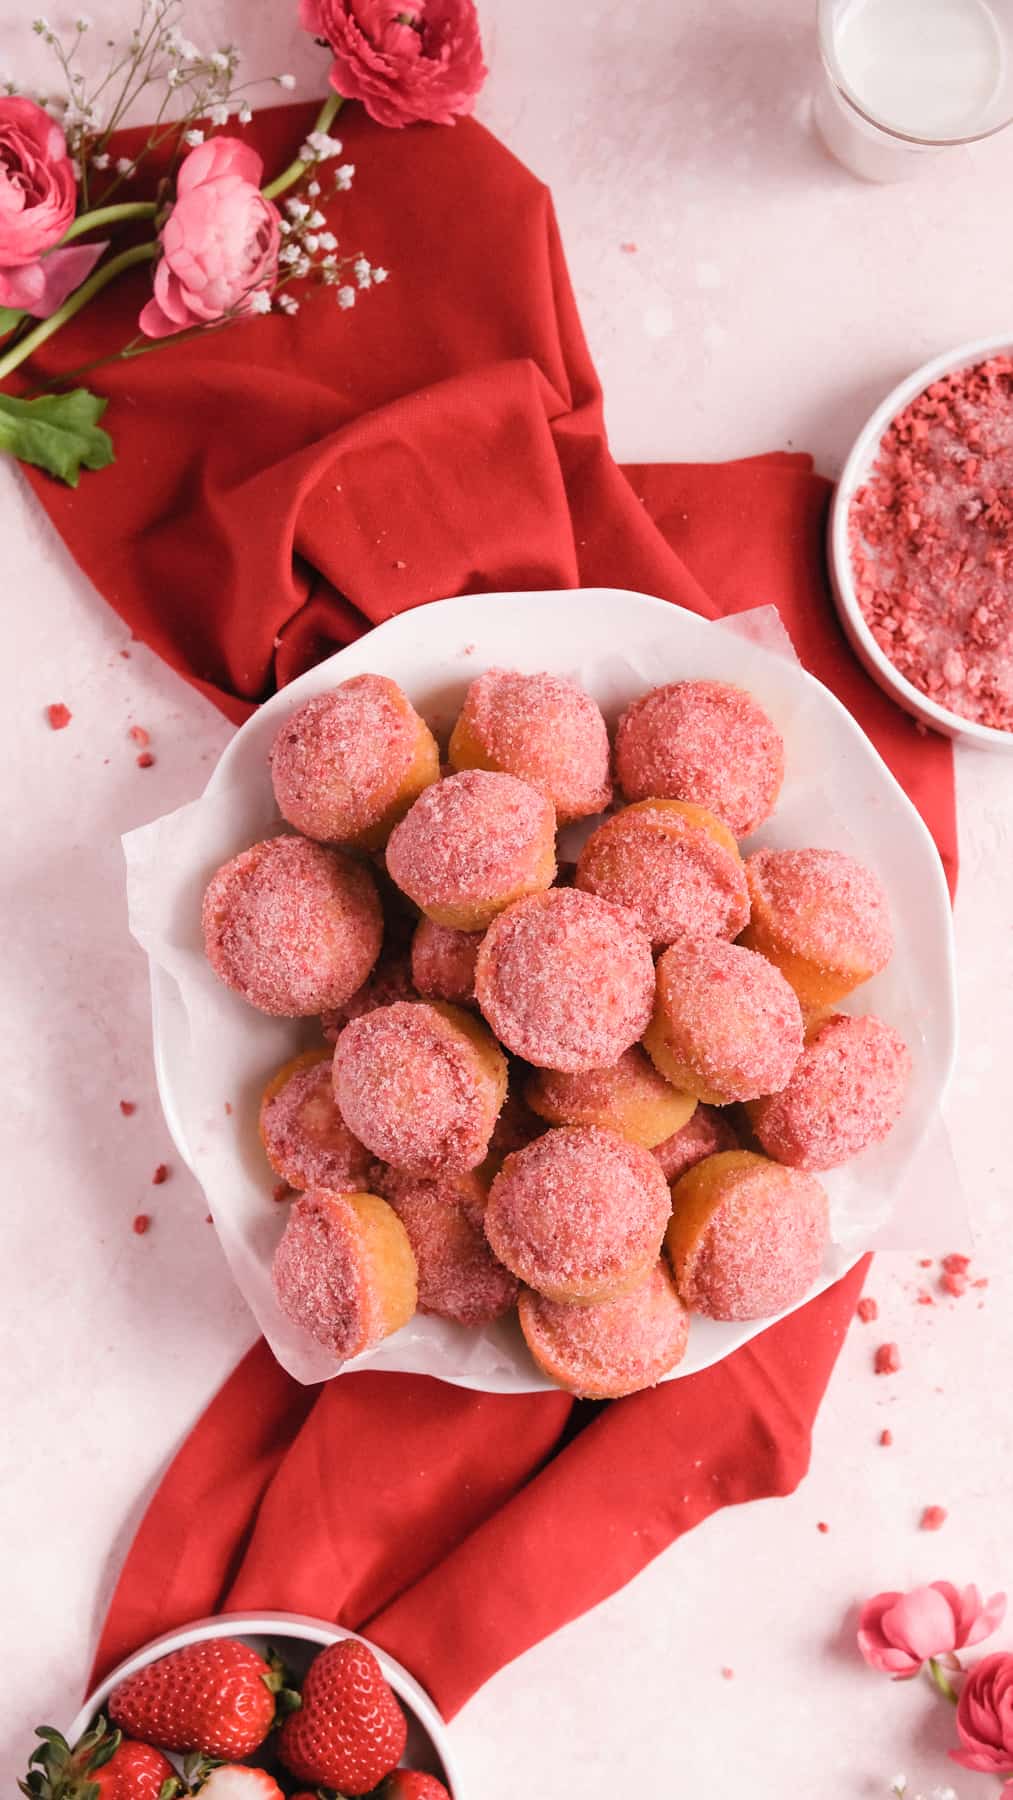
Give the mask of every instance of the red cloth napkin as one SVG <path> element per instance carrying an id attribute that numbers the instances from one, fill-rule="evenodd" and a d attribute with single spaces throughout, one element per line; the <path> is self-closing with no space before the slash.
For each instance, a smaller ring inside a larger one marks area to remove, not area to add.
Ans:
<path id="1" fill-rule="evenodd" d="M 646 590 L 711 617 L 769 603 L 777 606 L 804 663 L 843 697 L 923 812 L 953 879 L 956 851 L 950 746 L 921 734 L 865 677 L 844 646 L 826 594 L 822 548 L 828 488 L 802 456 L 773 455 L 726 465 L 617 467 L 605 441 L 599 387 L 583 341 L 547 191 L 478 125 L 386 132 L 353 115 L 340 126 L 358 181 L 332 210 L 342 244 L 391 269 L 391 280 L 343 314 L 321 293 L 294 320 L 268 318 L 99 372 L 119 461 L 72 492 L 33 475 L 38 494 L 80 565 L 135 631 L 238 721 L 278 685 L 392 613 L 455 593 L 595 584 Z M 413 1376 L 357 1373 L 310 1390 L 293 1383 L 258 1343 L 209 1407 L 166 1475 L 128 1556 L 97 1655 L 102 1670 L 152 1635 L 200 1614 L 254 1607 L 320 1613 L 363 1630 L 413 1669 L 449 1716 L 501 1664 L 615 1590 L 674 1539 L 723 1505 L 791 1491 L 806 1471 L 813 1420 L 861 1286 L 864 1267 L 712 1370 L 600 1409 L 558 1394 L 490 1397 Z M 72 368 L 127 340 L 146 291 L 144 276 L 127 279 L 48 348 L 49 371 Z M 249 133 L 274 173 L 293 154 L 311 121 L 309 108 L 263 113 Z"/>

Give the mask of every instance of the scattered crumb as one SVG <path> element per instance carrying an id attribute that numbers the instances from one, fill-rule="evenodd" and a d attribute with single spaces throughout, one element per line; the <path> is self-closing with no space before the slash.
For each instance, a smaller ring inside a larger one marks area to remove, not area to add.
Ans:
<path id="1" fill-rule="evenodd" d="M 210 1213 L 205 1216 L 205 1223 L 213 1223 L 212 1215 Z"/>
<path id="2" fill-rule="evenodd" d="M 878 1317 L 878 1304 L 874 1298 L 864 1296 L 858 1301 L 856 1310 L 857 1316 L 863 1323 L 875 1321 Z"/>
<path id="3" fill-rule="evenodd" d="M 989 1278 L 985 1277 L 980 1277 L 973 1281 L 972 1286 L 976 1289 L 986 1289 L 989 1285 Z"/>
<path id="4" fill-rule="evenodd" d="M 120 657 L 126 659 L 130 659 L 131 653 L 128 649 L 121 649 L 119 652 Z"/>
<path id="5" fill-rule="evenodd" d="M 403 570 L 407 567 L 407 563 L 401 559 L 395 559 L 395 560 L 392 566 L 398 570 Z"/>
<path id="6" fill-rule="evenodd" d="M 626 254 L 635 254 L 638 250 L 638 245 L 632 241 L 626 241 L 619 244 L 620 251 Z"/>
<path id="7" fill-rule="evenodd" d="M 930 1268 L 932 1265 L 932 1258 L 923 1258 L 919 1260 L 918 1266 L 922 1268 Z"/>
<path id="8" fill-rule="evenodd" d="M 942 1269 L 949 1274 L 966 1274 L 971 1262 L 971 1256 L 958 1253 L 951 1253 L 942 1258 Z"/>
<path id="9" fill-rule="evenodd" d="M 722 1677 L 725 1681 L 734 1679 L 735 1673 L 734 1669 L 729 1666 L 723 1666 L 720 1671 Z"/>
<path id="10" fill-rule="evenodd" d="M 829 1533 L 830 1529 L 829 1523 L 825 1521 L 817 1521 L 817 1529 L 821 1534 L 825 1534 Z"/>
<path id="11" fill-rule="evenodd" d="M 134 725 L 129 728 L 128 736 L 137 744 L 142 747 L 146 747 L 150 742 L 150 735 L 146 729 L 138 725 Z"/>
<path id="12" fill-rule="evenodd" d="M 894 1441 L 892 1432 L 889 1428 L 884 1428 L 881 1432 L 878 1441 L 881 1446 L 887 1447 L 892 1446 Z"/>
<path id="13" fill-rule="evenodd" d="M 470 656 L 474 655 L 477 647 L 474 643 L 470 643 L 463 646 L 462 651 L 462 655 L 470 657 Z"/>
<path id="14" fill-rule="evenodd" d="M 924 1306 L 931 1306 L 935 1305 L 935 1301 L 934 1296 L 927 1290 L 923 1289 L 918 1292 L 916 1299 L 918 1304 Z"/>
<path id="15" fill-rule="evenodd" d="M 136 759 L 137 766 L 142 769 L 148 768 L 154 765 L 156 759 L 150 751 L 143 751 Z"/>
<path id="16" fill-rule="evenodd" d="M 232 1103 L 226 1100 L 224 1103 L 224 1111 L 227 1116 L 231 1116 L 233 1111 Z"/>
<path id="17" fill-rule="evenodd" d="M 923 1509 L 919 1523 L 919 1528 L 923 1530 L 934 1531 L 941 1529 L 948 1516 L 946 1508 L 938 1505 L 929 1505 Z"/>
<path id="18" fill-rule="evenodd" d="M 874 1356 L 874 1370 L 876 1374 L 884 1374 L 898 1372 L 901 1367 L 901 1359 L 898 1345 L 894 1342 L 889 1342 L 878 1347 Z"/>
<path id="19" fill-rule="evenodd" d="M 122 1098 L 119 1102 L 119 1109 L 124 1117 L 129 1117 L 133 1115 L 136 1110 L 136 1103 Z"/>
<path id="20" fill-rule="evenodd" d="M 137 1235 L 143 1235 L 149 1230 L 152 1221 L 150 1215 L 142 1213 L 134 1217 L 132 1225 L 133 1232 Z"/>
<path id="21" fill-rule="evenodd" d="M 54 731 L 64 729 L 70 723 L 72 716 L 71 712 L 63 702 L 49 704 L 46 708 L 46 716 L 50 726 Z"/>
<path id="22" fill-rule="evenodd" d="M 152 1185 L 161 1185 L 168 1179 L 169 1171 L 168 1166 L 161 1162 L 155 1169 L 152 1176 Z"/>
<path id="23" fill-rule="evenodd" d="M 954 1297 L 960 1297 L 966 1292 L 969 1285 L 969 1279 L 965 1272 L 955 1270 L 947 1270 L 941 1278 L 940 1287 L 948 1294 Z"/>

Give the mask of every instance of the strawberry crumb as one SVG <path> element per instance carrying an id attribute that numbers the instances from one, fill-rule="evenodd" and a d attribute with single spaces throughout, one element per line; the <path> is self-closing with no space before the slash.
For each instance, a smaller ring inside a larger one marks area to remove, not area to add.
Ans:
<path id="1" fill-rule="evenodd" d="M 119 1109 L 124 1117 L 130 1117 L 136 1112 L 136 1103 L 128 1100 L 121 1099 L 119 1102 Z"/>
<path id="2" fill-rule="evenodd" d="M 892 1446 L 894 1441 L 892 1432 L 889 1428 L 885 1428 L 881 1431 L 878 1442 L 882 1446 L 887 1447 Z"/>
<path id="3" fill-rule="evenodd" d="M 966 1274 L 970 1266 L 971 1260 L 970 1256 L 957 1253 L 951 1253 L 942 1258 L 942 1267 L 945 1272 L 951 1274 Z"/>
<path id="4" fill-rule="evenodd" d="M 930 1268 L 932 1265 L 932 1258 L 921 1258 L 919 1262 L 918 1266 L 922 1268 Z"/>
<path id="5" fill-rule="evenodd" d="M 205 1216 L 205 1223 L 213 1223 L 212 1215 L 210 1213 Z"/>
<path id="6" fill-rule="evenodd" d="M 729 1666 L 723 1666 L 720 1671 L 722 1677 L 725 1681 L 734 1679 L 735 1673 L 734 1669 Z"/>
<path id="7" fill-rule="evenodd" d="M 227 1100 L 224 1104 L 224 1111 L 227 1116 L 231 1116 L 233 1111 L 232 1103 Z"/>
<path id="8" fill-rule="evenodd" d="M 46 707 L 46 716 L 50 726 L 54 731 L 65 729 L 70 722 L 73 715 L 64 703 L 52 703 Z"/>
<path id="9" fill-rule="evenodd" d="M 968 1277 L 965 1273 L 958 1271 L 946 1271 L 941 1278 L 941 1288 L 951 1296 L 958 1297 L 962 1296 L 970 1285 Z"/>
<path id="10" fill-rule="evenodd" d="M 983 1289 L 989 1287 L 989 1278 L 985 1277 L 980 1277 L 973 1281 L 972 1286 L 976 1289 Z"/>
<path id="11" fill-rule="evenodd" d="M 128 649 L 121 649 L 119 652 L 120 657 L 126 659 L 130 659 L 131 653 Z"/>
<path id="12" fill-rule="evenodd" d="M 874 1370 L 876 1374 L 895 1373 L 901 1369 L 901 1359 L 898 1345 L 894 1342 L 889 1342 L 878 1347 L 874 1356 Z"/>
<path id="13" fill-rule="evenodd" d="M 856 1315 L 864 1323 L 875 1321 L 878 1317 L 878 1304 L 873 1297 L 863 1297 L 857 1302 Z"/>
<path id="14" fill-rule="evenodd" d="M 281 1202 L 287 1199 L 292 1190 L 286 1182 L 282 1181 L 274 1185 L 272 1192 L 272 1199 L 276 1202 Z"/>
<path id="15" fill-rule="evenodd" d="M 924 1306 L 933 1306 L 935 1302 L 934 1296 L 927 1290 L 921 1289 L 916 1296 L 917 1304 Z"/>
<path id="16" fill-rule="evenodd" d="M 143 751 L 136 759 L 137 767 L 144 769 L 154 766 L 155 761 L 155 756 L 149 751 Z"/>
<path id="17" fill-rule="evenodd" d="M 144 1235 L 149 1229 L 152 1221 L 149 1215 L 142 1213 L 134 1217 L 132 1225 L 133 1232 L 138 1235 Z"/>
<path id="18" fill-rule="evenodd" d="M 638 246 L 635 242 L 627 241 L 619 244 L 620 251 L 626 254 L 637 254 Z"/>
<path id="19" fill-rule="evenodd" d="M 138 725 L 134 725 L 129 728 L 129 737 L 137 744 L 142 747 L 146 747 L 150 742 L 150 735 L 145 728 Z"/>
<path id="20" fill-rule="evenodd" d="M 919 1528 L 923 1530 L 934 1531 L 940 1530 L 948 1516 L 947 1509 L 938 1505 L 929 1505 L 923 1509 L 919 1523 Z"/>
<path id="21" fill-rule="evenodd" d="M 824 1521 L 817 1521 L 817 1530 L 822 1534 L 826 1534 L 830 1532 L 830 1527 L 828 1523 Z"/>
<path id="22" fill-rule="evenodd" d="M 157 1166 L 154 1171 L 152 1177 L 152 1185 L 161 1185 L 168 1179 L 169 1171 L 168 1166 L 163 1163 Z"/>

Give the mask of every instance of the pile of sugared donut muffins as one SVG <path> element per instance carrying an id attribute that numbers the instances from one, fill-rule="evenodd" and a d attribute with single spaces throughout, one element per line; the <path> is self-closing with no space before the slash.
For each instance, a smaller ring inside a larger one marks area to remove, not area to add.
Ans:
<path id="1" fill-rule="evenodd" d="M 834 849 L 757 850 L 743 859 L 737 845 L 773 813 L 783 775 L 783 744 L 770 718 L 745 690 L 715 681 L 682 681 L 645 693 L 620 719 L 613 748 L 595 700 L 560 676 L 492 670 L 472 682 L 450 739 L 446 774 L 432 733 L 393 680 L 364 673 L 305 703 L 278 732 L 270 762 L 277 805 L 293 832 L 254 845 L 223 866 L 209 883 L 202 910 L 207 953 L 215 973 L 254 1006 L 275 1016 L 321 1015 L 325 1042 L 277 1071 L 263 1095 L 260 1128 L 271 1169 L 295 1190 L 272 1269 L 277 1298 L 286 1315 L 341 1361 L 369 1349 L 419 1311 L 477 1328 L 515 1308 L 538 1368 L 574 1394 L 610 1398 L 653 1385 L 683 1357 L 691 1312 L 726 1321 L 770 1316 L 800 1300 L 820 1272 L 828 1235 L 827 1201 L 817 1175 L 885 1137 L 903 1106 L 910 1055 L 889 1023 L 833 1009 L 888 962 L 893 944 L 886 898 L 874 873 Z M 613 799 L 612 766 L 623 801 L 588 836 L 575 867 L 556 869 L 556 828 L 606 811 Z"/>

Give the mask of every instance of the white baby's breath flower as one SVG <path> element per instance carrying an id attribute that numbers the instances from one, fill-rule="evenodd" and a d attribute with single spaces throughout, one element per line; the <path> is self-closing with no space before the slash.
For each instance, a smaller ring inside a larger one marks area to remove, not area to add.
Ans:
<path id="1" fill-rule="evenodd" d="M 211 66 L 216 70 L 220 72 L 224 72 L 228 69 L 230 60 L 228 53 L 222 50 L 218 50 L 210 54 L 208 60 Z"/>
<path id="2" fill-rule="evenodd" d="M 355 164 L 341 164 L 335 172 L 335 185 L 338 190 L 345 191 L 351 188 L 355 172 Z"/>
<path id="3" fill-rule="evenodd" d="M 297 244 L 288 243 L 283 245 L 279 251 L 279 262 L 286 265 L 292 265 L 299 261 L 301 253 Z"/>
<path id="4" fill-rule="evenodd" d="M 329 231 L 320 233 L 319 241 L 322 248 L 327 251 L 332 251 L 336 249 L 338 241 L 335 235 Z"/>
<path id="5" fill-rule="evenodd" d="M 193 149 L 204 143 L 205 139 L 203 131 L 197 128 L 193 128 L 183 132 L 183 142 Z"/>
<path id="6" fill-rule="evenodd" d="M 115 167 L 118 174 L 125 177 L 131 176 L 134 172 L 134 164 L 130 158 L 122 157 L 117 160 Z"/>
<path id="7" fill-rule="evenodd" d="M 79 33 L 83 33 L 92 28 L 94 22 L 90 15 L 81 12 L 75 19 L 75 28 Z"/>
<path id="8" fill-rule="evenodd" d="M 291 91 L 296 87 L 296 79 L 294 75 L 290 73 L 283 73 L 276 78 L 278 85 L 284 89 Z"/>
<path id="9" fill-rule="evenodd" d="M 389 276 L 389 272 L 382 266 L 375 266 L 372 270 L 372 280 L 375 285 L 382 284 L 388 280 Z"/>
<path id="10" fill-rule="evenodd" d="M 32 29 L 35 34 L 47 38 L 52 35 L 52 29 L 48 20 L 44 15 L 39 15 L 32 22 Z"/>
<path id="11" fill-rule="evenodd" d="M 103 152 L 95 155 L 91 158 L 91 166 L 96 170 L 101 172 L 109 168 L 111 159 L 108 153 Z"/>
<path id="12" fill-rule="evenodd" d="M 285 209 L 290 219 L 301 222 L 307 219 L 310 212 L 309 206 L 303 201 L 296 198 L 291 198 L 285 201 Z"/>
<path id="13" fill-rule="evenodd" d="M 252 121 L 253 115 L 252 110 L 247 102 L 243 102 L 238 111 L 238 119 L 241 124 L 248 124 Z"/>
<path id="14" fill-rule="evenodd" d="M 310 273 L 311 263 L 308 256 L 303 255 L 293 267 L 294 276 L 299 279 L 303 279 Z"/>
<path id="15" fill-rule="evenodd" d="M 167 85 L 171 90 L 181 86 L 185 79 L 183 74 L 179 69 L 174 67 L 169 69 L 166 76 Z"/>
<path id="16" fill-rule="evenodd" d="M 211 123 L 216 126 L 224 126 L 228 122 L 230 115 L 230 108 L 227 102 L 217 102 L 210 107 L 209 116 Z"/>
<path id="17" fill-rule="evenodd" d="M 370 285 L 371 273 L 371 266 L 365 257 L 360 256 L 353 264 L 353 269 L 359 288 L 366 288 Z"/>
<path id="18" fill-rule="evenodd" d="M 332 266 L 336 259 L 325 259 L 323 266 L 323 281 L 328 285 L 334 285 L 339 281 L 340 277 L 338 270 Z"/>
<path id="19" fill-rule="evenodd" d="M 340 155 L 343 147 L 341 140 L 333 137 L 325 132 L 315 131 L 309 134 L 299 153 L 300 161 L 321 161 L 330 159 Z"/>
<path id="20" fill-rule="evenodd" d="M 319 236 L 313 233 L 308 233 L 304 235 L 303 242 L 305 247 L 311 254 L 315 254 L 320 248 L 320 241 Z"/>
<path id="21" fill-rule="evenodd" d="M 320 194 L 321 190 L 321 184 L 316 180 L 311 180 L 307 185 L 306 190 L 307 194 L 314 198 Z"/>
<path id="22" fill-rule="evenodd" d="M 344 310 L 354 307 L 356 300 L 356 290 L 348 285 L 342 285 L 338 290 L 337 298 L 339 307 Z"/>
<path id="23" fill-rule="evenodd" d="M 82 173 L 82 167 L 80 162 L 75 156 L 70 159 L 72 171 L 75 181 L 80 181 Z"/>
<path id="24" fill-rule="evenodd" d="M 309 214 L 307 222 L 312 229 L 320 230 L 326 223 L 325 215 L 318 209 L 316 209 Z"/>
<path id="25" fill-rule="evenodd" d="M 283 294 L 279 298 L 277 304 L 280 309 L 290 316 L 293 316 L 298 313 L 300 304 L 299 301 L 292 296 Z"/>
<path id="26" fill-rule="evenodd" d="M 333 254 L 327 254 L 321 260 L 321 266 L 326 270 L 331 270 L 335 268 L 337 263 L 337 257 Z"/>
<path id="27" fill-rule="evenodd" d="M 260 288 L 251 294 L 249 298 L 249 310 L 256 314 L 265 314 L 271 312 L 271 294 L 266 288 Z"/>

